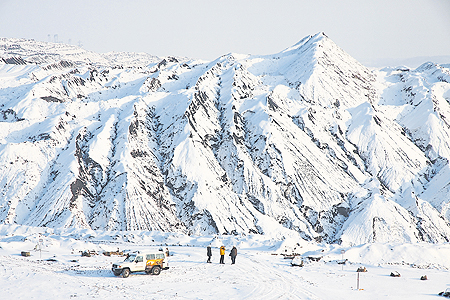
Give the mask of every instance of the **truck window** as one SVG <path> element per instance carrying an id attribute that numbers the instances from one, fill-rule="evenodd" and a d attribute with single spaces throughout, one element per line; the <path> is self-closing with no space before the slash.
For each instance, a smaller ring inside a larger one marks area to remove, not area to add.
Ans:
<path id="1" fill-rule="evenodd" d="M 146 256 L 146 260 L 154 260 L 155 258 L 155 254 L 147 254 Z"/>
<path id="2" fill-rule="evenodd" d="M 156 258 L 159 259 L 164 259 L 165 257 L 165 255 L 161 253 L 157 253 L 159 254 L 156 254 Z"/>
<path id="3" fill-rule="evenodd" d="M 143 262 L 143 257 L 141 256 L 137 256 L 136 261 L 137 262 Z"/>
<path id="4" fill-rule="evenodd" d="M 133 262 L 135 260 L 136 256 L 135 254 L 132 254 L 128 256 L 127 257 L 124 261 L 127 262 Z"/>

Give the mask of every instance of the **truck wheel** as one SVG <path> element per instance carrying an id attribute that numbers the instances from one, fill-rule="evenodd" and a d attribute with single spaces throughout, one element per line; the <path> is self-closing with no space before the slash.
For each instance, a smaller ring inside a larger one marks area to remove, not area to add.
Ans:
<path id="1" fill-rule="evenodd" d="M 159 275 L 161 272 L 161 268 L 159 266 L 155 266 L 154 268 L 153 266 L 152 273 L 154 275 Z"/>
<path id="2" fill-rule="evenodd" d="M 127 278 L 130 274 L 130 270 L 128 269 L 123 269 L 122 273 L 122 277 L 125 278 Z"/>
<path id="3" fill-rule="evenodd" d="M 113 272 L 115 276 L 119 276 L 121 273 L 121 271 L 113 271 Z"/>

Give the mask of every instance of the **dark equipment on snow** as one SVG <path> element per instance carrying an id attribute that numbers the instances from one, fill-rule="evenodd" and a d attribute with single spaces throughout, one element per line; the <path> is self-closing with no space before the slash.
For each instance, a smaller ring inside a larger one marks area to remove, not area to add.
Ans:
<path id="1" fill-rule="evenodd" d="M 447 288 L 445 292 L 441 292 L 437 295 L 443 296 L 449 298 L 450 298 L 450 288 Z"/>
<path id="2" fill-rule="evenodd" d="M 87 251 L 83 251 L 81 254 L 82 257 L 90 257 L 94 255 L 98 255 L 97 254 L 95 251 L 85 250 Z"/>
<path id="3" fill-rule="evenodd" d="M 108 256 L 116 255 L 119 256 L 124 256 L 124 254 L 122 250 L 121 252 L 118 248 L 117 251 L 107 251 L 103 252 L 103 255 Z"/>
<path id="4" fill-rule="evenodd" d="M 324 256 L 309 256 L 305 258 L 312 262 L 316 262 L 320 261 L 323 257 Z"/>
<path id="5" fill-rule="evenodd" d="M 304 262 L 301 256 L 297 256 L 296 258 L 295 256 L 293 260 L 292 258 L 291 266 L 295 266 L 302 267 L 304 266 Z"/>

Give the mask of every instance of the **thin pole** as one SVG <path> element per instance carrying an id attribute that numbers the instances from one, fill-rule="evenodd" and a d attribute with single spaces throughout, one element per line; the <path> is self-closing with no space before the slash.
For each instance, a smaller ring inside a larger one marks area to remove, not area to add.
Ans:
<path id="1" fill-rule="evenodd" d="M 360 272 L 357 272 L 357 290 L 359 290 L 360 275 Z"/>
<path id="2" fill-rule="evenodd" d="M 41 259 L 42 247 L 43 239 L 39 239 L 38 246 L 39 246 L 40 256 L 40 260 L 43 260 Z"/>

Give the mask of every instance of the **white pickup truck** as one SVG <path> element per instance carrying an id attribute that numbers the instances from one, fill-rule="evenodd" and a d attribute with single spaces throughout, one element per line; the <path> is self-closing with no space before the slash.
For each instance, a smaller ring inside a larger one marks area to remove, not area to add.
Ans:
<path id="1" fill-rule="evenodd" d="M 146 272 L 147 274 L 160 275 L 161 270 L 165 270 L 169 269 L 168 259 L 163 251 L 148 251 L 144 252 L 139 251 L 128 254 L 126 259 L 122 262 L 113 264 L 112 266 L 112 270 L 115 276 L 122 275 L 123 278 L 127 278 L 131 273 L 136 272 Z"/>

